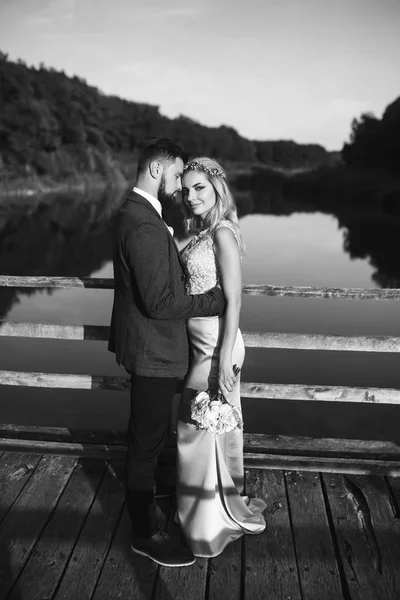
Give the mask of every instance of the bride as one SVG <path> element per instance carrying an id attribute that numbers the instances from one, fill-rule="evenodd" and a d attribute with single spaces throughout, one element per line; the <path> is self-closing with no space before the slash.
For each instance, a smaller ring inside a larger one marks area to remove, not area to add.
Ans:
<path id="1" fill-rule="evenodd" d="M 195 235 L 181 253 L 186 279 L 186 294 L 202 294 L 216 285 L 221 285 L 226 301 L 226 311 L 222 317 L 203 317 L 191 318 L 187 322 L 191 353 L 189 370 L 184 383 L 184 388 L 178 412 L 177 434 L 178 438 L 177 517 L 194 556 L 213 557 L 221 553 L 227 544 L 246 533 L 255 534 L 265 530 L 265 522 L 262 512 L 267 506 L 261 499 L 250 499 L 242 495 L 244 480 L 243 457 L 243 433 L 240 428 L 220 435 L 198 428 L 191 417 L 191 401 L 198 391 L 216 392 L 219 388 L 228 402 L 240 410 L 240 379 L 237 373 L 244 361 L 244 346 L 239 324 L 241 301 L 241 259 L 244 250 L 234 200 L 227 184 L 225 172 L 215 160 L 203 157 L 192 160 L 186 165 L 183 177 L 183 199 L 188 218 L 186 222 L 187 232 Z"/>

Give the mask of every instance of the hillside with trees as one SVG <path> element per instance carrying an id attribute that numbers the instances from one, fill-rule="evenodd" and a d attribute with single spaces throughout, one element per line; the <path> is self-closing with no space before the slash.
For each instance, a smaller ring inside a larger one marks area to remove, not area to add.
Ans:
<path id="1" fill-rule="evenodd" d="M 160 114 L 158 106 L 129 101 L 113 96 L 107 96 L 81 78 L 73 77 L 42 64 L 38 67 L 28 66 L 22 61 L 11 62 L 6 54 L 0 53 L 0 182 L 4 184 L 38 178 L 54 181 L 74 180 L 91 174 L 101 178 L 121 180 L 132 177 L 135 160 L 144 142 L 151 136 L 168 136 L 180 142 L 190 155 L 209 155 L 229 163 L 265 165 L 286 168 L 298 168 L 331 164 L 332 156 L 323 146 L 298 144 L 292 141 L 253 141 L 240 136 L 236 130 L 225 125 L 216 128 L 206 127 L 185 116 L 170 119 Z"/>

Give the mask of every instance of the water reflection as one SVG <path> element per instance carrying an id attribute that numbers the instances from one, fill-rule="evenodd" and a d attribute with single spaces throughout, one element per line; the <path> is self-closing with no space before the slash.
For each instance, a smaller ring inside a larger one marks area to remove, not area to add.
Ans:
<path id="1" fill-rule="evenodd" d="M 334 216 L 343 232 L 343 250 L 353 259 L 366 259 L 375 270 L 371 277 L 371 283 L 383 287 L 400 288 L 400 264 L 399 260 L 400 230 L 400 184 L 398 180 L 380 180 L 377 176 L 370 180 L 365 176 L 365 180 L 339 172 L 339 185 L 334 185 L 334 181 L 326 181 L 322 175 L 315 179 L 311 176 L 304 175 L 299 177 L 288 178 L 279 173 L 272 173 L 268 171 L 255 170 L 252 175 L 247 174 L 238 178 L 236 182 L 237 188 L 242 191 L 248 189 L 252 190 L 250 203 L 242 203 L 244 215 L 248 213 L 250 205 L 253 212 L 267 214 L 290 215 L 296 212 L 307 213 L 322 213 Z M 348 187 L 345 181 L 345 176 L 349 177 Z"/>
<path id="2" fill-rule="evenodd" d="M 100 269 L 111 257 L 111 234 L 112 216 L 121 201 L 121 192 L 112 194 L 104 192 L 100 194 L 63 194 L 41 198 L 16 199 L 0 205 L 0 273 L 6 275 L 33 276 L 73 276 L 82 277 Z M 4 288 L 0 291 L 0 317 L 4 318 L 20 296 L 34 294 L 35 290 L 27 288 L 20 289 Z"/>
<path id="3" fill-rule="evenodd" d="M 111 234 L 112 218 L 123 198 L 123 192 L 61 195 L 22 199 L 6 202 L 0 205 L 0 273 L 12 275 L 87 276 L 101 269 L 111 258 Z M 375 269 L 370 284 L 385 287 L 400 287 L 399 243 L 400 237 L 400 216 L 398 208 L 390 194 L 385 196 L 383 202 L 373 201 L 370 191 L 365 203 L 355 202 L 353 196 L 344 199 L 303 184 L 301 179 L 297 182 L 278 173 L 257 170 L 250 174 L 237 176 L 233 183 L 241 217 L 258 214 L 290 217 L 295 214 L 323 213 L 334 217 L 343 232 L 343 249 L 352 259 L 359 258 L 368 261 Z M 25 289 L 19 290 L 3 288 L 0 292 L 0 318 L 4 319 L 19 297 L 32 294 L 34 290 Z M 179 242 L 184 236 L 179 206 L 167 212 L 166 219 L 174 228 Z M 282 239 L 276 259 L 284 259 L 288 245 L 295 246 L 295 239 Z M 318 234 L 326 235 L 315 217 L 313 230 L 304 231 L 303 236 L 313 236 L 318 244 Z M 286 281 L 289 284 L 307 285 L 306 281 Z M 296 263 L 296 274 L 301 275 L 302 265 Z M 330 285 L 329 281 L 322 281 L 313 285 Z"/>
<path id="4" fill-rule="evenodd" d="M 400 219 L 391 206 L 370 202 L 358 204 L 317 193 L 278 174 L 256 173 L 237 177 L 234 185 L 242 219 L 241 226 L 249 248 L 243 262 L 244 282 L 284 285 L 318 285 L 343 287 L 400 286 L 400 268 L 397 264 Z M 113 215 L 123 199 L 123 192 L 86 195 L 74 195 L 18 200 L 0 206 L 0 273 L 18 275 L 88 276 L 112 277 L 111 253 L 111 231 Z M 242 330 L 378 335 L 400 335 L 397 302 L 327 301 L 244 296 L 241 323 Z M 243 372 L 244 381 L 400 387 L 397 355 L 369 355 L 359 353 L 307 352 L 248 349 Z M 123 429 L 128 409 L 126 395 L 113 392 L 96 392 L 11 388 L 4 387 L 1 391 L 1 421 L 63 426 Z M 378 438 L 383 424 L 378 415 L 387 416 L 382 435 L 390 436 L 396 408 L 386 407 L 323 406 L 306 403 L 247 401 L 244 405 L 247 430 L 280 433 Z M 26 289 L 18 290 L 3 288 L 0 292 L 0 316 L 8 320 L 109 325 L 112 291 L 79 289 L 39 291 Z M 105 374 L 123 374 L 103 342 L 81 342 L 0 338 L 1 368 L 9 370 Z M 165 216 L 181 243 L 184 235 L 179 210 L 173 209 Z"/>

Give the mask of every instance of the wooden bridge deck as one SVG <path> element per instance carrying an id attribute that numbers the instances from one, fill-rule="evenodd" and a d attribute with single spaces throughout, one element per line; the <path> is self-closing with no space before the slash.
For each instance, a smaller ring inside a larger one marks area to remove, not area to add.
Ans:
<path id="1" fill-rule="evenodd" d="M 244 537 L 231 545 L 218 557 L 210 560 L 198 559 L 192 567 L 171 569 L 159 567 L 147 559 L 133 554 L 129 549 L 129 524 L 124 505 L 121 462 L 64 456 L 6 452 L 0 455 L 0 600 L 86 600 L 147 599 L 170 600 L 187 599 L 339 600 L 396 600 L 400 598 L 400 479 L 369 475 L 363 476 L 305 472 L 249 469 L 246 473 L 247 494 L 261 496 L 267 501 L 267 530 L 261 535 Z M 171 496 L 158 500 L 165 513 L 171 515 L 173 509 Z"/>

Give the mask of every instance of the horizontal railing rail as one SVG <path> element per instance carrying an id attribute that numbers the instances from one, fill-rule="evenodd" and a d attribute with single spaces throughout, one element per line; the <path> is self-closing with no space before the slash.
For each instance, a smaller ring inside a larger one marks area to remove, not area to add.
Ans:
<path id="1" fill-rule="evenodd" d="M 248 433 L 244 433 L 244 468 L 277 469 L 328 472 L 354 474 L 370 474 L 396 476 L 400 475 L 400 448 L 397 441 L 299 437 Z M 0 450 L 27 453 L 75 455 L 92 458 L 124 460 L 126 452 L 126 437 L 123 432 L 111 431 L 78 431 L 65 428 L 0 424 Z M 175 459 L 175 441 L 173 437 L 169 437 L 160 459 L 161 464 L 173 464 Z"/>
<path id="2" fill-rule="evenodd" d="M 341 335 L 290 333 L 268 332 L 242 332 L 245 346 L 251 348 L 314 350 L 382 352 L 400 353 L 400 337 L 386 336 L 363 336 Z M 96 325 L 64 325 L 39 323 L 0 321 L 0 337 L 17 337 L 49 339 L 107 341 L 109 337 L 109 327 Z"/>
<path id="3" fill-rule="evenodd" d="M 400 404 L 400 389 L 394 388 L 358 387 L 295 384 L 278 384 L 246 382 L 242 381 L 240 390 L 243 397 L 248 398 L 271 399 L 328 402 L 348 402 L 378 404 Z M 126 377 L 79 374 L 28 372 L 0 370 L 0 385 L 11 386 L 92 390 L 100 390 L 127 391 L 130 379 Z"/>
<path id="4" fill-rule="evenodd" d="M 400 300 L 400 288 L 387 289 L 371 288 L 344 288 L 299 286 L 280 286 L 251 284 L 242 286 L 242 293 L 248 295 L 282 296 L 291 297 L 306 298 L 372 300 Z M 103 289 L 113 289 L 115 281 L 111 278 L 70 277 L 24 276 L 14 276 L 2 275 L 0 279 L 0 287 L 23 288 L 80 288 Z"/>

